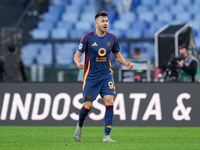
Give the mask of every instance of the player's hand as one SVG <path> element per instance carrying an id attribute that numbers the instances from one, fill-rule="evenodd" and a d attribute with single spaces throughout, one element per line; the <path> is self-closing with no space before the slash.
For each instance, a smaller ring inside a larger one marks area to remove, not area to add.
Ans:
<path id="1" fill-rule="evenodd" d="M 134 67 L 134 64 L 130 62 L 128 62 L 127 68 L 130 70 Z"/>
<path id="2" fill-rule="evenodd" d="M 84 62 L 78 64 L 78 67 L 81 71 L 84 67 Z"/>

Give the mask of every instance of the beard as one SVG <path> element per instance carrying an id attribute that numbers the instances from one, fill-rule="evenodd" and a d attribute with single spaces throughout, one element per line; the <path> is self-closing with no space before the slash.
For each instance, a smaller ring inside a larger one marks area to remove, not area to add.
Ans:
<path id="1" fill-rule="evenodd" d="M 102 32 L 107 32 L 108 27 L 104 28 L 105 27 L 101 27 L 98 29 Z"/>

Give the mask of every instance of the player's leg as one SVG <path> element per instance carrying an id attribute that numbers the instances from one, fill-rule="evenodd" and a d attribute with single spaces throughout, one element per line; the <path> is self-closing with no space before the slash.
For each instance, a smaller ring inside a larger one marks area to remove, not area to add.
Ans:
<path id="1" fill-rule="evenodd" d="M 87 102 L 83 102 L 83 106 L 80 111 L 79 116 L 79 122 L 78 123 L 80 127 L 82 127 L 85 120 L 88 114 L 92 107 L 93 103 L 93 101 L 85 101 Z"/>
<path id="2" fill-rule="evenodd" d="M 112 127 L 114 114 L 113 109 L 113 100 L 114 96 L 112 95 L 106 95 L 102 98 L 104 98 L 106 110 L 104 119 L 105 123 L 105 135 L 109 135 L 111 131 Z"/>
<path id="3" fill-rule="evenodd" d="M 104 95 L 103 98 L 105 102 L 106 110 L 104 119 L 105 123 L 105 129 L 104 131 L 105 135 L 103 139 L 103 142 L 116 142 L 116 141 L 111 139 L 110 136 L 109 137 L 112 128 L 114 115 L 113 108 L 113 103 L 114 95 Z"/>
<path id="4" fill-rule="evenodd" d="M 114 81 L 112 76 L 107 76 L 109 77 L 105 80 L 100 93 L 103 98 L 105 102 L 105 104 L 106 110 L 104 119 L 105 123 L 105 135 L 103 139 L 103 142 L 117 142 L 109 138 L 109 136 L 112 128 L 114 115 L 113 108 L 113 101 L 115 93 L 115 86 Z"/>
<path id="5" fill-rule="evenodd" d="M 74 137 L 76 141 L 80 141 L 81 139 L 82 128 L 87 116 L 88 116 L 88 114 L 92 107 L 93 103 L 93 102 L 96 98 L 98 95 L 100 90 L 101 84 L 100 84 L 95 81 L 96 82 L 87 82 L 85 85 L 83 92 L 83 106 L 80 111 L 79 116 L 79 121 L 78 121 L 74 136 Z"/>
<path id="6" fill-rule="evenodd" d="M 85 120 L 88 114 L 92 107 L 93 103 L 93 101 L 87 101 L 83 103 L 83 107 L 80 109 L 79 116 L 79 120 L 77 124 L 74 136 L 75 140 L 78 142 L 81 140 L 82 128 Z"/>

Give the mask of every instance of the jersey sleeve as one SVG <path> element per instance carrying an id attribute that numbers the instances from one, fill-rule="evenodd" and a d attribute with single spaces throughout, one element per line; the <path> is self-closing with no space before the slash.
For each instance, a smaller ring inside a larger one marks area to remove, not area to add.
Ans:
<path id="1" fill-rule="evenodd" d="M 116 37 L 114 37 L 114 43 L 112 51 L 113 53 L 117 53 L 120 52 L 120 48 L 119 43 Z"/>
<path id="2" fill-rule="evenodd" d="M 87 46 L 87 39 L 86 41 L 87 37 L 86 34 L 81 40 L 79 46 L 78 47 L 78 51 L 82 53 L 86 50 Z"/>

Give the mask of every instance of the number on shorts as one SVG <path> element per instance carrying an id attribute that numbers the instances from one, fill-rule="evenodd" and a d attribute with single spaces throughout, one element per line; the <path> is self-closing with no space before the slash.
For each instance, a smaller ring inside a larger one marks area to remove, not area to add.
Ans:
<path id="1" fill-rule="evenodd" d="M 109 88 L 112 89 L 114 88 L 115 90 L 114 82 L 110 81 L 109 83 L 108 81 Z"/>

